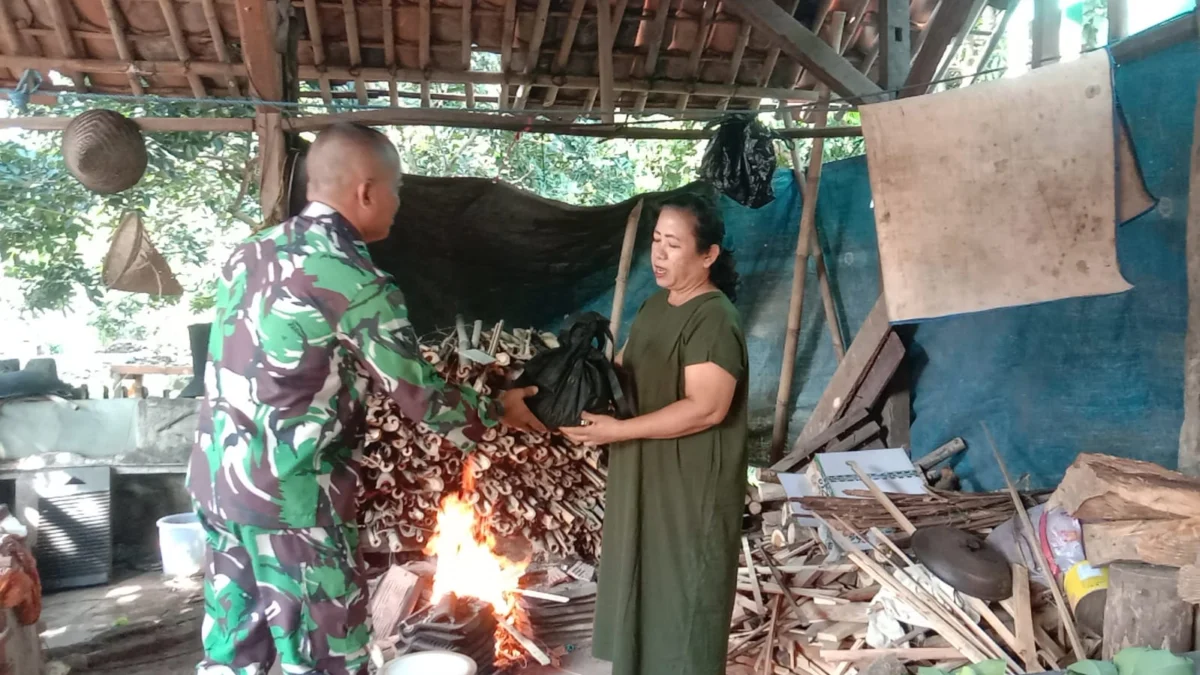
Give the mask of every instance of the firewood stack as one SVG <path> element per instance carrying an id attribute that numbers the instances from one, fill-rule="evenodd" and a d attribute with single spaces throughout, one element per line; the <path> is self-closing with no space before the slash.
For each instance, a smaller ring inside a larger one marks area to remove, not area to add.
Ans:
<path id="1" fill-rule="evenodd" d="M 378 552 L 421 551 L 432 534 L 443 497 L 462 492 L 497 538 L 521 537 L 531 542 L 536 555 L 548 558 L 577 556 L 594 561 L 599 555 L 607 471 L 598 448 L 577 445 L 558 434 L 546 436 L 523 433 L 502 425 L 488 430 L 475 452 L 467 455 L 428 426 L 405 418 L 391 399 L 375 393 L 368 398 L 359 518 L 367 550 Z M 421 354 L 450 384 L 467 384 L 483 395 L 492 395 L 508 385 L 537 348 L 554 344 L 552 336 L 526 331 L 502 332 L 498 328 L 481 334 L 476 344 L 485 344 L 496 361 L 484 366 L 463 357 L 454 336 L 433 345 L 422 344 Z"/>

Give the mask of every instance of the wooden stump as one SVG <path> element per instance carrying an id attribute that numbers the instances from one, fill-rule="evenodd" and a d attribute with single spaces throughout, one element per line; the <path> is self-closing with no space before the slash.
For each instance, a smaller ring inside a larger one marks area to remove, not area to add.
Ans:
<path id="1" fill-rule="evenodd" d="M 1124 647 L 1148 647 L 1181 653 L 1192 650 L 1194 619 L 1193 607 L 1179 598 L 1177 590 L 1178 569 L 1134 563 L 1112 563 L 1109 568 L 1110 582 L 1105 613 L 1103 644 L 1103 658 L 1110 659 Z"/>

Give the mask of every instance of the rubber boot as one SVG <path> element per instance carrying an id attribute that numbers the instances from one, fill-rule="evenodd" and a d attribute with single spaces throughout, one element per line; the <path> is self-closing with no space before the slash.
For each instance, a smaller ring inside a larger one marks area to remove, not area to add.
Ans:
<path id="1" fill-rule="evenodd" d="M 179 398 L 198 398 L 204 396 L 204 380 L 208 351 L 209 338 L 212 324 L 208 323 L 188 325 L 188 327 L 193 365 L 193 379 L 180 393 Z"/>

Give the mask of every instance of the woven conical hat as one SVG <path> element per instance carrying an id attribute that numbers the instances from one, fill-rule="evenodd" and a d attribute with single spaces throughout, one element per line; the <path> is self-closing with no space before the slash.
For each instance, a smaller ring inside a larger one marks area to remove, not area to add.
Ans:
<path id="1" fill-rule="evenodd" d="M 115 232 L 108 252 L 105 257 L 102 275 L 105 285 L 111 289 L 162 296 L 180 296 L 183 290 L 165 260 L 149 239 L 143 226 L 140 213 L 132 211 L 124 214 Z"/>

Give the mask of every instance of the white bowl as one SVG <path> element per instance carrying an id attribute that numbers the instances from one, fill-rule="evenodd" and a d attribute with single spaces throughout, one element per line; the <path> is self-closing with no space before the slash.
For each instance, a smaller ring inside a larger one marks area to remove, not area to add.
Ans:
<path id="1" fill-rule="evenodd" d="M 475 675 L 477 667 L 474 661 L 465 655 L 448 651 L 426 651 L 402 656 L 384 665 L 378 675 Z"/>

